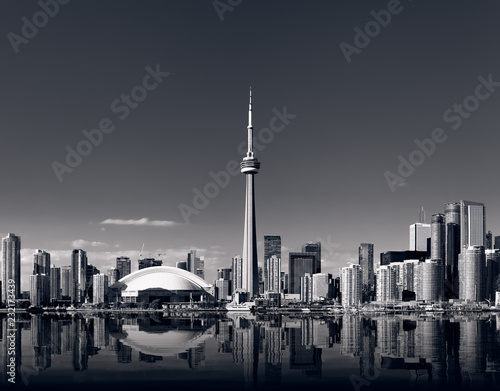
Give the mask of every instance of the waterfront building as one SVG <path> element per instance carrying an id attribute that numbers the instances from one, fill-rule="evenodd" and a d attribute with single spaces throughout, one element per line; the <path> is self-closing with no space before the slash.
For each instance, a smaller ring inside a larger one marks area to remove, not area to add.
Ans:
<path id="1" fill-rule="evenodd" d="M 9 297 L 8 291 L 12 284 L 9 284 L 9 280 L 13 280 L 14 284 L 14 298 L 20 298 L 21 276 L 21 257 L 20 253 L 21 245 L 21 238 L 10 232 L 6 237 L 2 239 L 2 289 L 1 300 L 5 303 Z"/>
<path id="2" fill-rule="evenodd" d="M 362 275 L 361 266 L 353 264 L 347 267 L 343 267 L 341 270 L 340 283 L 340 287 L 342 299 L 342 304 L 344 307 L 353 306 L 358 306 L 362 298 Z"/>
<path id="3" fill-rule="evenodd" d="M 267 270 L 267 276 L 264 282 L 264 292 L 270 292 L 281 293 L 281 259 L 277 255 L 273 255 L 269 258 L 265 260 L 265 270 Z"/>
<path id="4" fill-rule="evenodd" d="M 93 303 L 96 304 L 108 303 L 108 276 L 102 273 L 93 275 L 93 284 L 92 282 L 93 290 Z"/>
<path id="5" fill-rule="evenodd" d="M 375 284 L 374 265 L 373 260 L 373 244 L 365 243 L 361 243 L 358 250 L 359 256 L 359 265 L 361 266 L 362 274 L 362 288 L 363 302 L 367 302 L 371 300 L 373 296 L 374 292 Z"/>
<path id="6" fill-rule="evenodd" d="M 397 297 L 396 270 L 394 266 L 388 265 L 383 265 L 378 268 L 377 274 L 377 303 L 391 303 L 395 301 Z"/>
<path id="7" fill-rule="evenodd" d="M 61 298 L 61 268 L 57 268 L 54 264 L 50 270 L 50 301 L 60 300 Z"/>
<path id="8" fill-rule="evenodd" d="M 71 270 L 71 283 L 70 294 L 72 302 L 77 304 L 82 303 L 85 299 L 87 284 L 86 285 L 87 277 L 87 256 L 85 251 L 80 249 L 76 249 L 72 251 Z"/>
<path id="9" fill-rule="evenodd" d="M 479 302 L 485 299 L 486 293 L 486 283 L 485 272 L 486 264 L 484 246 L 469 246 L 464 252 L 460 254 L 459 263 L 459 287 L 460 299 Z"/>

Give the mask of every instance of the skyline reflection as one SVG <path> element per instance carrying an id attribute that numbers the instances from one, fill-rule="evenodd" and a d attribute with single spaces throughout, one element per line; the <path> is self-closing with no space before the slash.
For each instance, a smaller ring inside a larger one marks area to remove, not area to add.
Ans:
<path id="1" fill-rule="evenodd" d="M 151 381 L 156 381 L 229 386 L 234 384 L 244 388 L 289 388 L 300 384 L 335 385 L 356 389 L 355 384 L 400 386 L 464 389 L 500 386 L 500 316 L 487 314 L 447 317 L 388 316 L 382 315 L 368 317 L 348 315 L 334 317 L 232 314 L 228 315 L 180 314 L 167 317 L 160 313 L 125 315 L 18 315 L 17 324 L 16 362 L 19 382 L 29 379 L 29 384 L 58 384 L 58 375 L 62 373 L 71 379 L 70 372 L 84 372 L 92 375 L 77 379 L 80 385 L 113 379 L 120 382 L 120 374 L 128 374 L 122 380 L 144 376 L 143 370 L 153 373 Z M 4 368 L 8 359 L 7 321 L 4 315 L 1 320 L 1 357 Z M 32 359 L 27 361 L 22 359 L 23 355 Z M 7 383 L 6 374 L 1 379 Z"/>

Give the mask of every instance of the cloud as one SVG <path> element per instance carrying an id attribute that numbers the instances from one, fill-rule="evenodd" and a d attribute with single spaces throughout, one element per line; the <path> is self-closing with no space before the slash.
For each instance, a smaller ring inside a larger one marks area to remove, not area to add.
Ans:
<path id="1" fill-rule="evenodd" d="M 93 241 L 88 241 L 81 239 L 76 240 L 72 241 L 72 247 L 76 248 L 95 247 L 102 247 L 107 246 L 107 244 L 103 242 Z"/>
<path id="2" fill-rule="evenodd" d="M 99 224 L 118 225 L 126 225 L 145 226 L 149 226 L 166 227 L 179 224 L 173 221 L 163 220 L 150 220 L 147 218 L 142 218 L 137 220 L 131 219 L 127 220 L 121 219 L 106 219 Z"/>

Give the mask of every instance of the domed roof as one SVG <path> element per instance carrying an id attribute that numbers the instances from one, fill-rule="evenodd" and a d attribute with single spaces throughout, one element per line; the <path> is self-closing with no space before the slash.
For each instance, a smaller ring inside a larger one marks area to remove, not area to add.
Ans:
<path id="1" fill-rule="evenodd" d="M 139 270 L 134 272 L 124 277 L 110 287 L 114 289 L 119 289 L 123 291 L 140 291 L 148 289 L 185 290 L 205 290 L 212 287 L 204 280 L 194 274 L 179 268 L 164 266 L 154 266 Z"/>
<path id="2" fill-rule="evenodd" d="M 120 339 L 121 342 L 137 351 L 147 354 L 162 356 L 172 356 L 186 351 L 190 348 L 194 348 L 199 346 L 208 339 L 213 338 L 213 333 L 209 330 L 171 330 L 161 333 L 150 333 L 139 330 L 139 326 L 127 325 L 123 325 L 123 333 L 126 337 Z"/>

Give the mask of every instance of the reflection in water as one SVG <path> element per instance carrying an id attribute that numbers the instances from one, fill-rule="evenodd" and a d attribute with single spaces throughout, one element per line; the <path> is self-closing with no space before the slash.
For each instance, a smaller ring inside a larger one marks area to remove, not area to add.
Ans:
<path id="1" fill-rule="evenodd" d="M 353 315 L 331 317 L 233 314 L 226 316 L 197 315 L 187 314 L 169 317 L 157 313 L 125 316 L 109 315 L 90 316 L 74 315 L 18 315 L 14 329 L 16 336 L 16 366 L 20 379 L 26 365 L 32 373 L 31 384 L 53 373 L 55 384 L 62 364 L 67 362 L 76 372 L 87 371 L 93 375 L 84 378 L 84 382 L 99 382 L 104 374 L 97 371 L 107 364 L 117 372 L 142 374 L 144 364 L 150 370 L 158 372 L 159 379 L 170 380 L 168 368 L 177 368 L 181 381 L 206 383 L 208 364 L 211 381 L 225 381 L 230 378 L 246 389 L 266 387 L 277 389 L 303 384 L 330 385 L 334 379 L 344 379 L 347 385 L 352 374 L 363 380 L 363 386 L 379 382 L 397 387 L 472 389 L 484 387 L 493 388 L 500 386 L 500 316 L 485 314 L 470 316 L 441 317 L 391 316 L 384 315 L 368 317 Z M 9 344 L 7 318 L 2 314 L 0 328 L 2 369 L 9 360 Z M 21 368 L 21 353 L 33 357 Z M 100 356 L 99 365 L 94 365 L 92 356 Z M 3 370 L 2 380 L 5 384 L 8 378 Z"/>

